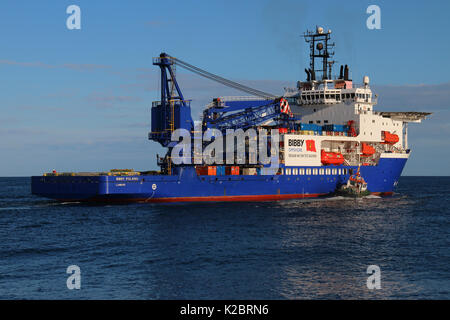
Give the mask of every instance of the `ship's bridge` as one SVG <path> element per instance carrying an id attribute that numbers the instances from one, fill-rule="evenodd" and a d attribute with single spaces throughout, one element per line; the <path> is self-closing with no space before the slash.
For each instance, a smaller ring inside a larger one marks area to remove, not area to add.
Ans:
<path id="1" fill-rule="evenodd" d="M 364 85 L 359 87 L 354 87 L 351 81 L 344 81 L 348 83 L 343 86 L 341 81 L 337 80 L 324 80 L 326 81 L 314 82 L 300 82 L 299 87 L 300 91 L 297 97 L 297 104 L 301 106 L 331 104 L 336 104 L 344 102 L 349 103 L 362 103 L 374 105 L 377 104 L 377 96 L 372 94 L 372 92 L 368 85 Z"/>

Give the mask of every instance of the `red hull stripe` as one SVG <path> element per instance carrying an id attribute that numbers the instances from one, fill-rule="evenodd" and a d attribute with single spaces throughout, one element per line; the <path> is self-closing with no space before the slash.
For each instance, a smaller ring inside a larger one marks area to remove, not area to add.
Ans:
<path id="1" fill-rule="evenodd" d="M 86 199 L 58 199 L 58 201 L 65 202 L 91 202 L 114 203 L 150 203 L 173 202 L 217 202 L 262 201 L 268 201 L 281 200 L 294 199 L 311 198 L 326 195 L 326 193 L 321 194 L 305 194 L 263 195 L 252 195 L 230 196 L 219 196 L 187 197 L 178 197 L 156 198 L 116 198 L 109 198 L 97 197 Z"/>
<path id="2" fill-rule="evenodd" d="M 372 192 L 371 194 L 379 196 L 390 196 L 394 194 L 394 192 Z"/>
<path id="3" fill-rule="evenodd" d="M 99 197 L 79 200 L 69 200 L 59 199 L 59 201 L 66 202 L 75 202 L 82 201 L 80 202 L 125 203 L 157 203 L 180 202 L 240 202 L 263 201 L 272 201 L 294 199 L 312 198 L 322 196 L 329 195 L 326 193 L 322 193 L 320 194 L 300 194 L 268 195 L 250 195 L 232 196 L 188 197 L 178 197 L 156 198 L 135 198 L 123 199 L 103 198 Z M 385 196 L 393 195 L 393 192 L 373 192 L 372 195 Z"/>
<path id="4" fill-rule="evenodd" d="M 228 202 L 251 201 L 270 201 L 277 200 L 298 199 L 316 197 L 326 194 L 287 194 L 285 195 L 253 195 L 231 196 L 223 196 L 201 197 L 185 197 L 163 198 L 158 198 L 146 200 L 143 202 Z"/>

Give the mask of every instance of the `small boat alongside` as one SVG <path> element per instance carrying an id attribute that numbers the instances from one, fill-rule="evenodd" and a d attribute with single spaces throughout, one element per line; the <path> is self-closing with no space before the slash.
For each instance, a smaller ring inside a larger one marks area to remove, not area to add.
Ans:
<path id="1" fill-rule="evenodd" d="M 371 194 L 367 187 L 367 184 L 363 177 L 362 177 L 360 173 L 360 169 L 358 166 L 358 169 L 356 173 L 350 176 L 346 184 L 340 187 L 336 192 L 337 195 L 347 197 L 362 197 L 367 196 Z"/>

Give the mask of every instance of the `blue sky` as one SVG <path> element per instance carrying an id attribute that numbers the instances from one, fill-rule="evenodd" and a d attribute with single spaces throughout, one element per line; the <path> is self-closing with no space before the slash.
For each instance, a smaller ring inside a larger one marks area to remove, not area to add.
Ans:
<path id="1" fill-rule="evenodd" d="M 408 175 L 449 175 L 450 142 L 449 81 L 450 64 L 448 58 L 450 43 L 448 34 L 450 2 L 446 1 L 254 1 L 108 1 L 61 0 L 20 1 L 3 0 L 0 5 L 0 40 L 2 44 L 0 54 L 0 176 L 19 176 L 34 175 L 54 169 L 61 171 L 92 171 L 116 168 L 131 168 L 142 170 L 155 168 L 155 152 L 164 153 L 156 143 L 148 141 L 151 101 L 158 98 L 158 70 L 151 65 L 151 58 L 163 51 L 214 73 L 275 93 L 282 93 L 282 88 L 304 78 L 303 69 L 308 65 L 308 50 L 300 36 L 305 30 L 320 25 L 332 29 L 337 61 L 350 65 L 352 77 L 357 83 L 366 74 L 370 76 L 373 88 L 380 96 L 378 110 L 434 112 L 434 116 L 422 124 L 410 126 L 410 142 L 413 152 L 404 172 Z M 215 96 L 239 93 L 179 71 L 180 83 L 186 97 L 193 100 L 193 115 L 197 116 L 206 103 Z M 81 7 L 81 30 L 67 30 L 66 25 L 66 9 L 71 3 Z M 381 7 L 381 30 L 366 29 L 366 9 L 372 3 Z"/>

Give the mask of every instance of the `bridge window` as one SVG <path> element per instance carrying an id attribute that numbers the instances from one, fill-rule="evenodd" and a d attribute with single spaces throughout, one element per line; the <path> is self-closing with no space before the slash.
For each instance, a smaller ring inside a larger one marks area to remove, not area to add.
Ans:
<path id="1" fill-rule="evenodd" d="M 324 120 L 324 122 L 326 125 L 329 121 L 328 120 Z"/>

